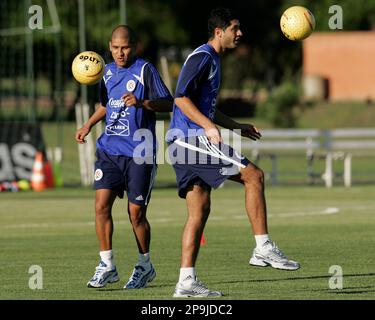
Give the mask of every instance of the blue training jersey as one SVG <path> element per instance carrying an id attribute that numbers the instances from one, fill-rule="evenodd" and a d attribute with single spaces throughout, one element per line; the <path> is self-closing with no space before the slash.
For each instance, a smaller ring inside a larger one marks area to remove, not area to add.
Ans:
<path id="1" fill-rule="evenodd" d="M 216 109 L 216 101 L 220 84 L 220 57 L 210 44 L 204 44 L 193 51 L 187 58 L 180 73 L 176 89 L 175 97 L 187 97 L 191 99 L 200 112 L 213 121 Z M 175 103 L 173 109 L 173 114 L 169 130 L 166 139 L 169 143 L 179 137 L 180 138 L 200 135 L 204 134 L 203 128 L 188 118 L 179 108 Z"/>
<path id="2" fill-rule="evenodd" d="M 100 101 L 102 105 L 106 107 L 106 123 L 105 130 L 97 141 L 97 148 L 102 150 L 111 155 L 122 155 L 133 157 L 135 148 L 140 144 L 147 145 L 147 149 L 152 151 L 153 156 L 156 152 L 156 148 L 155 125 L 156 121 L 154 112 L 138 107 L 131 106 L 127 107 L 121 97 L 126 93 L 132 93 L 137 99 L 148 100 L 165 99 L 172 100 L 171 95 L 161 79 L 159 73 L 153 65 L 140 58 L 135 58 L 133 64 L 127 68 L 118 67 L 114 62 L 106 65 L 104 75 L 100 85 Z M 147 129 L 148 134 L 145 134 L 145 130 L 138 129 Z"/>

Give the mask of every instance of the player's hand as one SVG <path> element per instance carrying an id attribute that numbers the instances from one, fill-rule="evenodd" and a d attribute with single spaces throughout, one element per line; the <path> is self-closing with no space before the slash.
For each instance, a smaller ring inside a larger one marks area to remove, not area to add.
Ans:
<path id="1" fill-rule="evenodd" d="M 215 125 L 212 125 L 212 126 L 206 129 L 205 130 L 206 135 L 210 142 L 214 144 L 218 144 L 222 142 L 223 141 L 219 130 Z"/>
<path id="2" fill-rule="evenodd" d="M 137 100 L 135 96 L 134 95 L 130 93 L 125 93 L 121 98 L 124 102 L 126 107 L 133 106 L 138 107 L 142 107 L 142 100 Z"/>
<path id="3" fill-rule="evenodd" d="M 75 139 L 78 143 L 82 144 L 86 142 L 86 140 L 84 138 L 88 135 L 90 131 L 90 127 L 86 126 L 83 126 L 83 127 L 77 130 L 75 135 Z"/>
<path id="4" fill-rule="evenodd" d="M 262 136 L 259 130 L 254 126 L 250 124 L 240 124 L 239 130 L 240 128 L 241 132 L 241 136 L 249 138 L 253 140 L 257 140 L 261 138 Z"/>

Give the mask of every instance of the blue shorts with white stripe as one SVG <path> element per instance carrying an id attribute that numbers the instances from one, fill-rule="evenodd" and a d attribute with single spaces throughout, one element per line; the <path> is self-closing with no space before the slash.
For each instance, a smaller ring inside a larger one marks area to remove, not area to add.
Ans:
<path id="1" fill-rule="evenodd" d="M 176 178 L 179 190 L 179 196 L 185 199 L 188 186 L 199 185 L 209 190 L 216 188 L 222 184 L 225 180 L 234 175 L 238 174 L 240 169 L 245 167 L 249 164 L 249 160 L 245 157 L 237 153 L 231 146 L 222 143 L 218 144 L 213 144 L 208 140 L 206 136 L 197 136 L 193 137 L 188 137 L 184 139 L 177 139 L 170 144 L 168 148 L 170 160 L 174 168 L 176 174 Z"/>

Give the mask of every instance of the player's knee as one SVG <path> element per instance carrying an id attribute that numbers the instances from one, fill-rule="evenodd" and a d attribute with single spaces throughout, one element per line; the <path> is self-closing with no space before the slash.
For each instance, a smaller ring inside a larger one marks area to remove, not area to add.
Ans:
<path id="1" fill-rule="evenodd" d="M 243 181 L 245 184 L 246 185 L 255 185 L 261 187 L 265 186 L 264 185 L 264 173 L 262 169 L 255 167 L 247 168 L 243 175 Z"/>
<path id="2" fill-rule="evenodd" d="M 209 202 L 207 203 L 203 203 L 199 205 L 196 205 L 188 210 L 189 213 L 188 218 L 189 223 L 200 225 L 205 224 L 209 216 L 211 208 L 210 209 L 210 204 Z"/>
<path id="3" fill-rule="evenodd" d="M 130 220 L 133 227 L 137 227 L 141 225 L 145 222 L 146 218 L 144 216 L 138 215 L 130 215 Z"/>
<path id="4" fill-rule="evenodd" d="M 95 205 L 96 214 L 100 216 L 109 216 L 111 213 L 111 206 L 110 204 L 98 201 L 97 202 L 96 200 Z"/>
<path id="5" fill-rule="evenodd" d="M 136 227 L 140 225 L 145 222 L 146 218 L 146 217 L 141 208 L 142 207 L 130 207 L 128 211 L 130 221 L 133 227 Z"/>

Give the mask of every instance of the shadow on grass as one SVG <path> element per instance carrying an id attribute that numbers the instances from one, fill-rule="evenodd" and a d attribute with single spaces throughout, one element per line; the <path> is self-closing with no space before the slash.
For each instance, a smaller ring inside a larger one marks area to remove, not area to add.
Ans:
<path id="1" fill-rule="evenodd" d="M 295 277 L 291 277 L 275 279 L 276 278 L 268 279 L 258 279 L 248 280 L 244 281 L 243 279 L 239 280 L 229 281 L 225 281 L 215 282 L 218 283 L 232 283 L 253 282 L 268 282 L 289 281 L 307 280 L 318 279 L 328 279 L 332 277 L 332 275 L 318 275 L 316 276 L 309 276 Z M 375 273 L 367 273 L 365 274 L 344 274 L 344 278 L 349 277 L 371 277 L 375 276 Z"/>
<path id="2" fill-rule="evenodd" d="M 125 289 L 121 288 L 91 288 L 93 292 L 112 292 L 121 291 L 125 291 Z"/>
<path id="3" fill-rule="evenodd" d="M 325 291 L 326 291 L 331 294 L 339 294 L 337 295 L 346 294 L 360 294 L 371 293 L 375 293 L 375 286 L 371 286 L 373 287 L 363 287 L 347 288 L 332 290 L 331 288 L 330 290 L 326 289 Z M 368 289 L 366 288 L 371 288 L 371 290 L 365 290 L 363 289 Z"/>
<path id="4" fill-rule="evenodd" d="M 148 284 L 146 288 L 136 289 L 124 289 L 123 287 L 119 288 L 108 288 L 110 287 L 100 288 L 94 289 L 93 291 L 99 292 L 103 292 L 120 291 L 129 292 L 146 289 L 151 289 L 164 288 L 169 287 L 174 289 L 176 283 L 174 282 L 169 283 L 171 284 L 166 283 L 162 284 Z"/>

